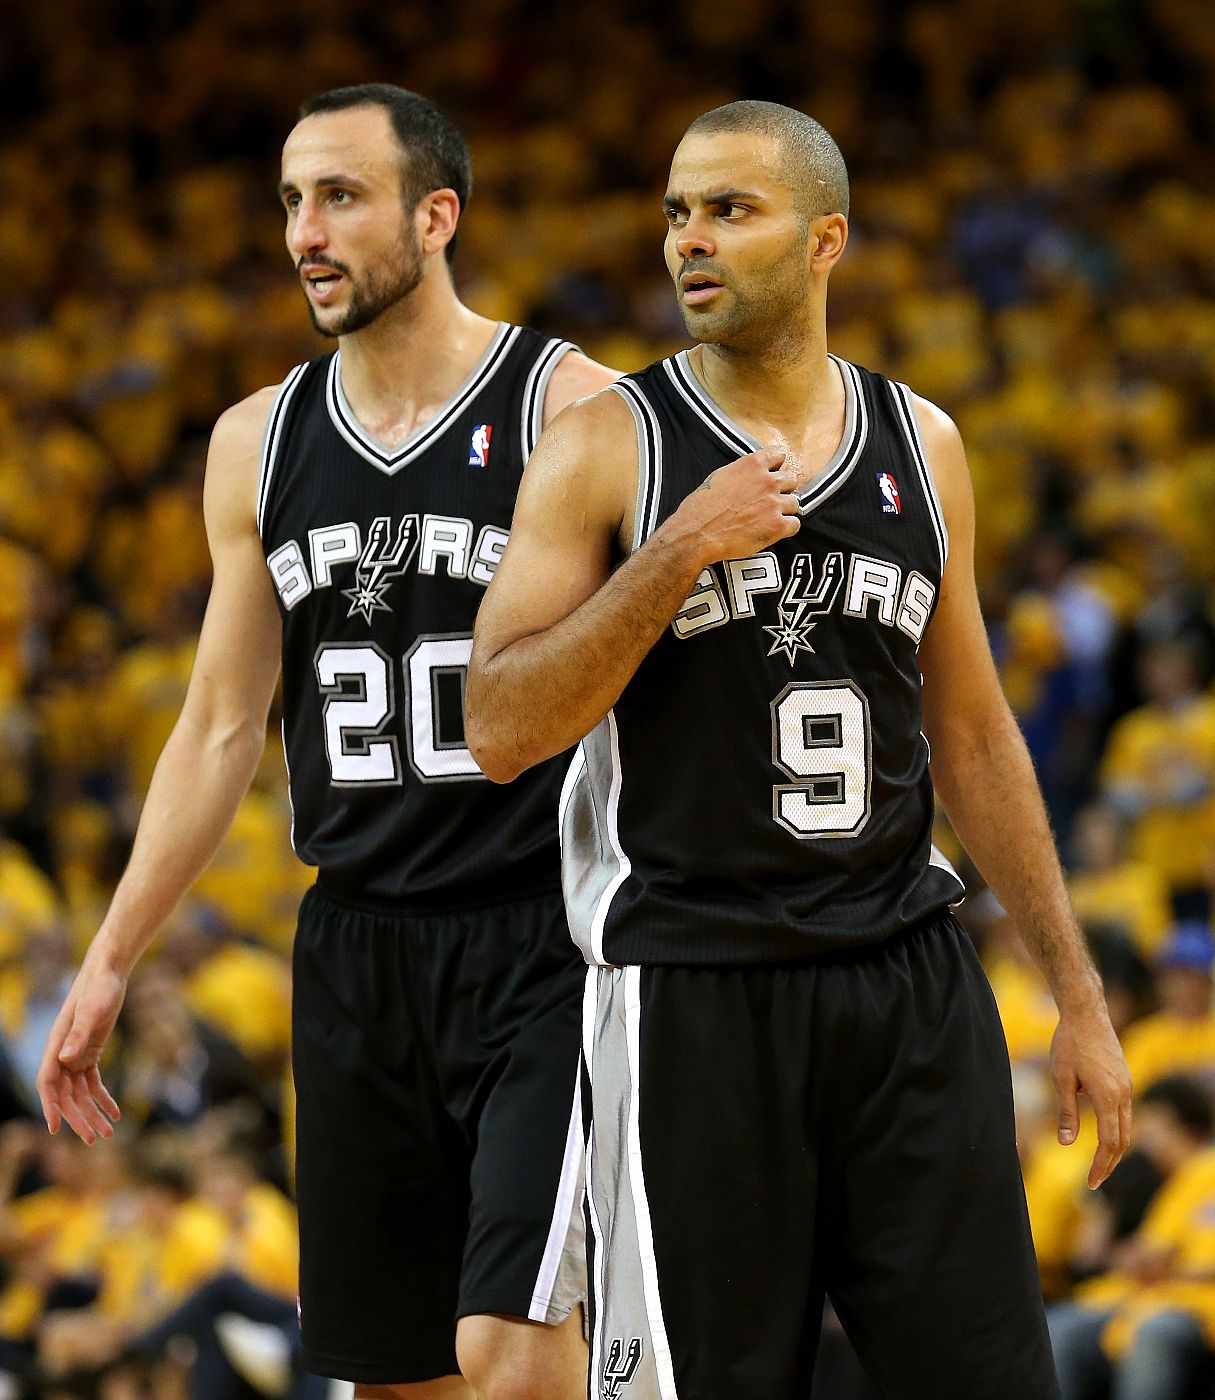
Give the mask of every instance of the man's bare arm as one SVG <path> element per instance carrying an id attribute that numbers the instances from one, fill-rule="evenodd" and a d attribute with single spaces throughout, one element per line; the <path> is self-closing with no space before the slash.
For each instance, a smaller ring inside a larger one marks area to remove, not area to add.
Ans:
<path id="1" fill-rule="evenodd" d="M 1077 1091 L 1087 1094 L 1097 1112 L 1100 1142 L 1089 1180 L 1094 1187 L 1104 1180 L 1129 1145 L 1131 1079 L 1108 1018 L 1101 984 L 1070 906 L 1062 872 L 1028 751 L 1001 689 L 980 612 L 973 571 L 974 499 L 961 440 L 950 419 L 928 402 L 917 399 L 917 408 L 950 532 L 950 555 L 935 613 L 920 650 L 925 732 L 932 746 L 932 773 L 936 790 L 965 849 L 1014 920 L 1052 989 L 1061 1017 L 1052 1052 L 1053 1071 L 1060 1098 L 1059 1140 L 1070 1143 L 1078 1133 Z"/>
<path id="2" fill-rule="evenodd" d="M 261 436 L 273 391 L 264 391 L 230 410 L 217 423 L 209 451 L 203 510 L 214 567 L 214 580 L 184 707 L 159 759 L 143 809 L 130 861 L 50 1034 L 38 1077 L 38 1090 L 49 1129 L 56 1133 L 63 1118 L 86 1142 L 107 1134 L 118 1108 L 100 1081 L 98 1062 L 122 1005 L 129 973 L 162 924 L 217 850 L 251 781 L 264 747 L 266 721 L 278 674 L 281 636 L 278 612 L 256 529 L 254 511 Z"/>
<path id="3" fill-rule="evenodd" d="M 478 615 L 466 700 L 466 736 L 472 754 L 490 779 L 503 782 L 578 741 L 599 723 L 685 600 L 701 570 L 710 562 L 755 552 L 798 529 L 794 474 L 781 470 L 781 453 L 757 452 L 716 471 L 613 573 L 613 550 L 630 534 L 638 465 L 633 415 L 615 393 L 605 392 L 571 406 L 545 431 L 524 474 L 508 547 Z"/>

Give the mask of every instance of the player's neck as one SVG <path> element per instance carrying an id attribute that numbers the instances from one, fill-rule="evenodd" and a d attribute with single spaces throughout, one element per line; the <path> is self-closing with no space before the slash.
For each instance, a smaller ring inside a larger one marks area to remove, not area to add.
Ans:
<path id="1" fill-rule="evenodd" d="M 447 277 L 427 277 L 413 292 L 359 332 L 341 338 L 341 382 L 348 404 L 362 427 L 377 440 L 391 447 L 433 418 L 463 384 L 487 348 L 498 325 L 462 305 Z"/>
<path id="2" fill-rule="evenodd" d="M 798 441 L 839 395 L 839 377 L 828 356 L 825 327 L 809 334 L 777 342 L 767 341 L 761 349 L 734 345 L 701 345 L 691 352 L 692 366 L 711 397 L 727 415 L 744 426 L 774 429 L 790 441 Z M 765 432 L 755 434 L 766 440 Z"/>

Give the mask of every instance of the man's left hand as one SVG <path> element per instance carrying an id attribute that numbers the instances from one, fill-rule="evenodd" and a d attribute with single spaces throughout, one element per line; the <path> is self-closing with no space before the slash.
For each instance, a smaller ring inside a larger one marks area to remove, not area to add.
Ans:
<path id="1" fill-rule="evenodd" d="M 1097 1118 L 1099 1144 L 1088 1177 L 1089 1188 L 1095 1190 L 1107 1179 L 1130 1145 L 1132 1086 L 1130 1072 L 1104 1005 L 1083 1011 L 1062 1014 L 1052 1042 L 1051 1068 L 1059 1099 L 1058 1141 L 1067 1146 L 1075 1142 L 1079 1129 L 1078 1094 L 1088 1097 Z"/>

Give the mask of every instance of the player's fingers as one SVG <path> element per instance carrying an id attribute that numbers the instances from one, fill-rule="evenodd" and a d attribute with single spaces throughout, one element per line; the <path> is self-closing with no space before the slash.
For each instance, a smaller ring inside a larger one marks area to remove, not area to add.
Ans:
<path id="1" fill-rule="evenodd" d="M 121 1111 L 117 1102 L 106 1088 L 102 1080 L 98 1066 L 94 1065 L 86 1073 L 86 1080 L 91 1096 L 112 1121 L 117 1122 L 121 1116 Z"/>
<path id="2" fill-rule="evenodd" d="M 1105 1181 L 1123 1153 L 1120 1118 L 1117 1102 L 1112 1095 L 1103 1095 L 1093 1100 L 1096 1111 L 1099 1143 L 1088 1176 L 1088 1186 L 1094 1190 Z"/>
<path id="3" fill-rule="evenodd" d="M 72 1074 L 69 1076 L 71 1087 L 71 1100 L 79 1115 L 96 1136 L 108 1137 L 113 1135 L 113 1128 L 110 1120 L 92 1097 L 86 1074 Z"/>
<path id="4" fill-rule="evenodd" d="M 752 454 L 753 459 L 764 464 L 772 471 L 780 469 L 786 458 L 786 453 L 784 449 L 773 446 L 767 446 Z"/>
<path id="5" fill-rule="evenodd" d="M 72 1076 L 68 1070 L 62 1070 L 58 1090 L 58 1102 L 64 1119 L 75 1134 L 89 1146 L 96 1140 L 96 1133 L 82 1112 L 74 1096 Z"/>
<path id="6" fill-rule="evenodd" d="M 1071 1145 L 1078 1135 L 1079 1119 L 1076 1082 L 1069 1076 L 1058 1083 L 1059 1106 L 1058 1119 L 1058 1140 L 1063 1145 Z"/>
<path id="7" fill-rule="evenodd" d="M 56 1086 L 46 1081 L 41 1073 L 38 1079 L 37 1090 L 44 1119 L 49 1132 L 53 1135 L 57 1134 L 62 1122 L 62 1116 L 58 1103 Z"/>

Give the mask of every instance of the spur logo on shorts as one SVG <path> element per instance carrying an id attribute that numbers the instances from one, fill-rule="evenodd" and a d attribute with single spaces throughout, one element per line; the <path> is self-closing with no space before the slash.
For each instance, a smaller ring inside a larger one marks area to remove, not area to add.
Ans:
<path id="1" fill-rule="evenodd" d="M 603 1400 L 620 1400 L 621 1388 L 631 1383 L 637 1372 L 644 1351 L 642 1340 L 636 1337 L 628 1339 L 627 1345 L 622 1338 L 613 1338 L 610 1342 L 606 1361 L 603 1370 L 603 1381 L 601 1389 Z"/>

